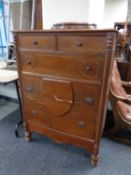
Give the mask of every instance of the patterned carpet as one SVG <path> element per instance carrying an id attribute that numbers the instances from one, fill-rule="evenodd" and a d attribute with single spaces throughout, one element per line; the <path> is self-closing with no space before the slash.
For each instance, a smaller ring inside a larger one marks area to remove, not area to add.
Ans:
<path id="1" fill-rule="evenodd" d="M 92 167 L 90 163 L 90 158 L 88 153 L 83 149 L 75 147 L 71 145 L 57 144 L 45 137 L 37 134 L 33 134 L 33 140 L 29 143 L 24 141 L 23 137 L 16 138 L 14 134 L 14 128 L 15 124 L 19 121 L 20 117 L 18 109 L 12 113 L 0 121 L 0 175 L 131 175 L 131 148 L 128 146 L 116 143 L 106 138 L 102 138 L 101 142 L 100 157 L 100 161 L 98 167 Z"/>

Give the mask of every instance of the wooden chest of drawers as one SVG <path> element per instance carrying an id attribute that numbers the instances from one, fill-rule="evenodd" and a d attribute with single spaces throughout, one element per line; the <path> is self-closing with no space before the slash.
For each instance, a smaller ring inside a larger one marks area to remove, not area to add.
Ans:
<path id="1" fill-rule="evenodd" d="M 20 88 L 21 92 L 25 131 L 25 140 L 31 140 L 31 132 L 36 132 L 47 136 L 59 143 L 69 143 L 86 148 L 92 155 L 91 160 L 92 164 L 97 164 L 98 158 L 100 140 L 104 123 L 105 114 L 111 68 L 113 60 L 116 36 L 116 30 L 62 30 L 58 31 L 58 30 L 49 31 L 20 32 L 14 32 L 14 36 L 16 45 L 17 59 L 20 83 Z"/>

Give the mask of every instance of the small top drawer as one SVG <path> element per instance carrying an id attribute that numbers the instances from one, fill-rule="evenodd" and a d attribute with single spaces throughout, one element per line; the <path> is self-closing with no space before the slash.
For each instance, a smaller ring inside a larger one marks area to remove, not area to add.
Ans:
<path id="1" fill-rule="evenodd" d="M 63 51 L 75 51 L 73 50 L 80 52 L 78 51 L 82 52 L 84 51 L 88 52 L 86 51 L 93 52 L 103 52 L 103 50 L 105 50 L 106 45 L 106 41 L 105 37 L 101 37 L 97 36 L 96 37 L 88 36 L 58 36 L 57 41 L 57 49 Z"/>
<path id="2" fill-rule="evenodd" d="M 18 39 L 19 39 L 19 47 L 25 49 L 40 49 L 44 50 L 42 49 L 47 50 L 55 50 L 55 36 L 44 36 L 38 35 L 40 36 L 30 35 L 26 35 L 28 36 L 24 35 L 24 36 L 20 35 Z"/>

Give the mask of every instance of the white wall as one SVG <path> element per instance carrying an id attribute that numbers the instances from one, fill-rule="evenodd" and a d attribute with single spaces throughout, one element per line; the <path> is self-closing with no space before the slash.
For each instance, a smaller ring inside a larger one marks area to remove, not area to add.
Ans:
<path id="1" fill-rule="evenodd" d="M 127 12 L 127 6 L 128 0 L 43 0 L 43 25 L 44 29 L 53 27 L 52 26 L 52 25 L 58 22 L 86 22 L 95 23 L 99 26 L 97 27 L 111 28 L 114 26 L 114 22 L 125 21 Z"/>
<path id="2" fill-rule="evenodd" d="M 114 26 L 114 22 L 124 22 L 126 20 L 127 12 L 127 8 L 128 0 L 106 0 L 105 3 L 105 8 L 104 17 L 103 24 L 104 28 L 105 26 L 110 28 Z"/>
<path id="3" fill-rule="evenodd" d="M 60 22 L 86 22 L 88 21 L 89 5 L 89 0 L 43 0 L 43 25 L 44 29 L 49 28 L 51 28 L 53 24 Z"/>
<path id="4" fill-rule="evenodd" d="M 128 0 L 128 21 L 131 22 L 131 0 Z"/>
<path id="5" fill-rule="evenodd" d="M 103 25 L 104 10 L 105 4 L 105 0 L 90 0 L 89 6 L 88 21 L 90 23 L 96 23 L 99 28 Z"/>

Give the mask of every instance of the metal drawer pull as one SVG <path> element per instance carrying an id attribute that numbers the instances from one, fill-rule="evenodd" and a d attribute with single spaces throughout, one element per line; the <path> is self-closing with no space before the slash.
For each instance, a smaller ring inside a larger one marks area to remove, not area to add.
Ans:
<path id="1" fill-rule="evenodd" d="M 90 66 L 86 66 L 86 70 L 88 71 L 92 71 L 92 68 Z"/>
<path id="2" fill-rule="evenodd" d="M 29 65 L 33 64 L 32 63 L 32 61 L 31 60 L 27 60 L 26 64 Z"/>
<path id="3" fill-rule="evenodd" d="M 32 90 L 33 90 L 31 86 L 27 86 L 26 89 L 27 92 L 32 92 Z"/>
<path id="4" fill-rule="evenodd" d="M 37 41 L 33 41 L 32 43 L 33 45 L 37 45 L 39 43 Z"/>
<path id="5" fill-rule="evenodd" d="M 32 115 L 36 115 L 37 113 L 36 109 L 35 111 L 34 109 L 32 112 Z"/>
<path id="6" fill-rule="evenodd" d="M 80 128 L 82 128 L 86 127 L 86 125 L 84 121 L 79 121 L 79 123 L 78 123 Z"/>
<path id="7" fill-rule="evenodd" d="M 78 43 L 77 46 L 79 47 L 83 47 L 83 43 Z"/>
<path id="8" fill-rule="evenodd" d="M 72 103 L 74 102 L 70 100 L 66 100 L 58 98 L 56 95 L 53 95 L 53 96 L 56 101 L 63 102 Z"/>
<path id="9" fill-rule="evenodd" d="M 95 102 L 95 100 L 90 97 L 86 97 L 85 100 L 85 102 L 91 105 L 93 105 Z"/>

